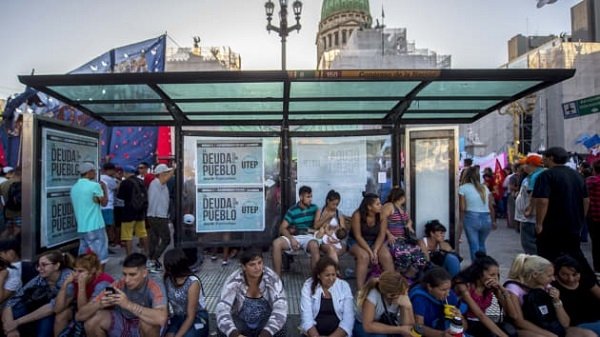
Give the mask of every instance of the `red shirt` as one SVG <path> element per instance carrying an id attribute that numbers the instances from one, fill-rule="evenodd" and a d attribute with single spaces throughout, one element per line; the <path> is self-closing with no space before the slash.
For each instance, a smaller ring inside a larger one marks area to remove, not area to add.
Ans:
<path id="1" fill-rule="evenodd" d="M 594 175 L 596 176 L 591 176 L 586 179 L 586 183 L 588 191 L 589 198 L 590 200 L 590 204 L 588 212 L 588 218 L 589 218 L 596 222 L 600 222 L 600 175 Z"/>

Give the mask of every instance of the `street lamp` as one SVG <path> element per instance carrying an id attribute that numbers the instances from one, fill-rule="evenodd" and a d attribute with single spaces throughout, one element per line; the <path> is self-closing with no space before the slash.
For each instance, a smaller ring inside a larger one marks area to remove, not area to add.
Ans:
<path id="1" fill-rule="evenodd" d="M 293 12 L 295 16 L 296 23 L 292 26 L 288 26 L 288 22 L 287 18 L 288 14 L 288 0 L 279 0 L 280 9 L 279 14 L 279 26 L 276 26 L 271 23 L 274 13 L 275 5 L 272 0 L 268 0 L 265 4 L 265 11 L 268 23 L 266 28 L 269 33 L 273 31 L 277 32 L 281 39 L 282 48 L 281 53 L 282 70 L 286 70 L 286 39 L 290 32 L 295 30 L 299 31 L 301 29 L 300 20 L 302 9 L 302 2 L 299 0 L 295 0 L 292 5 Z"/>

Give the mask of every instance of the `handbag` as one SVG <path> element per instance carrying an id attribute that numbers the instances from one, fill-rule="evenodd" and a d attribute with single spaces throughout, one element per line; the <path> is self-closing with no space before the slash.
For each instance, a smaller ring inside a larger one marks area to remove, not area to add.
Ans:
<path id="1" fill-rule="evenodd" d="M 46 285 L 46 286 L 31 287 L 26 289 L 23 293 L 23 303 L 27 309 L 28 312 L 30 313 L 36 310 L 42 306 L 49 303 L 55 296 L 52 291 L 50 287 Z"/>
<path id="2" fill-rule="evenodd" d="M 388 312 L 386 304 L 382 294 L 380 292 L 380 296 L 383 304 L 384 309 L 384 313 L 381 316 L 378 321 L 379 322 L 386 325 L 394 326 L 398 326 L 399 324 L 398 318 L 397 314 Z"/>

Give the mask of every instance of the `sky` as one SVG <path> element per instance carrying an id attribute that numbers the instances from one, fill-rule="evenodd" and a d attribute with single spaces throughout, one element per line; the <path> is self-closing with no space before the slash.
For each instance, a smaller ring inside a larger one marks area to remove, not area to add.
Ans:
<path id="1" fill-rule="evenodd" d="M 281 43 L 276 33 L 267 33 L 264 0 L 15 0 L 1 1 L 0 31 L 0 99 L 25 89 L 16 76 L 29 75 L 35 68 L 35 74 L 64 74 L 113 48 L 137 42 L 167 33 L 169 37 L 167 46 L 192 47 L 194 35 L 201 38 L 201 46 L 229 46 L 242 57 L 242 70 L 272 70 L 281 68 Z M 452 54 L 452 68 L 495 68 L 507 62 L 507 40 L 516 35 L 542 35 L 570 33 L 570 8 L 581 0 L 559 0 L 554 4 L 536 8 L 537 0 L 370 0 L 372 20 L 381 17 L 382 6 L 385 12 L 385 26 L 392 28 L 407 28 L 407 40 L 416 42 L 417 48 L 427 48 L 442 54 Z M 316 69 L 316 40 L 322 0 L 303 0 L 302 29 L 289 35 L 287 45 L 287 69 Z M 275 14 L 274 24 L 279 23 Z"/>

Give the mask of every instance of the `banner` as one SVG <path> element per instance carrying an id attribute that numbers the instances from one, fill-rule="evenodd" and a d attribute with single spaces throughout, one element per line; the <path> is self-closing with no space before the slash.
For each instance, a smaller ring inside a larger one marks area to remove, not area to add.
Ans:
<path id="1" fill-rule="evenodd" d="M 41 246 L 50 248 L 61 244 L 67 242 L 78 239 L 77 230 L 77 226 L 73 209 L 70 197 L 70 187 L 54 191 L 44 193 L 42 197 L 41 217 L 42 221 L 41 230 Z"/>
<path id="2" fill-rule="evenodd" d="M 262 187 L 263 181 L 263 163 L 262 140 L 246 140 L 242 141 L 236 140 L 199 140 L 197 143 L 197 185 L 214 184 L 224 184 L 239 185 L 256 184 Z"/>
<path id="3" fill-rule="evenodd" d="M 79 164 L 86 162 L 91 162 L 98 168 L 99 148 L 99 142 L 97 138 L 66 132 L 44 127 L 42 128 L 41 155 L 41 171 L 43 176 L 41 180 L 41 208 L 40 225 L 41 229 L 40 246 L 49 248 L 77 239 L 77 227 L 70 199 L 70 190 L 79 178 Z"/>
<path id="4" fill-rule="evenodd" d="M 45 187 L 48 188 L 72 186 L 79 178 L 79 165 L 84 162 L 91 162 L 98 168 L 98 140 L 95 138 L 44 128 L 42 131 L 43 142 L 42 143 L 43 152 L 42 157 L 43 172 L 45 173 Z"/>
<path id="5" fill-rule="evenodd" d="M 259 187 L 199 187 L 197 190 L 197 203 L 196 216 L 197 232 L 201 233 L 222 232 L 257 231 L 264 231 L 264 199 L 263 186 Z"/>
<path id="6" fill-rule="evenodd" d="M 154 163 L 158 133 L 156 127 L 142 127 L 138 128 L 120 127 L 107 128 L 100 120 L 95 120 L 73 107 L 67 105 L 32 88 L 27 88 L 24 93 L 10 99 L 3 114 L 4 119 L 8 121 L 9 133 L 15 135 L 16 151 L 8 151 L 9 162 L 13 166 L 18 166 L 19 123 L 16 123 L 18 115 L 26 111 L 40 115 L 51 116 L 57 119 L 97 131 L 100 136 L 101 156 L 104 160 L 108 155 L 113 163 L 117 165 L 136 165 L 143 161 Z M 161 36 L 110 50 L 72 71 L 68 74 L 134 73 L 147 72 L 163 72 L 165 65 L 166 35 Z M 14 145 L 3 142 L 5 149 Z"/>

